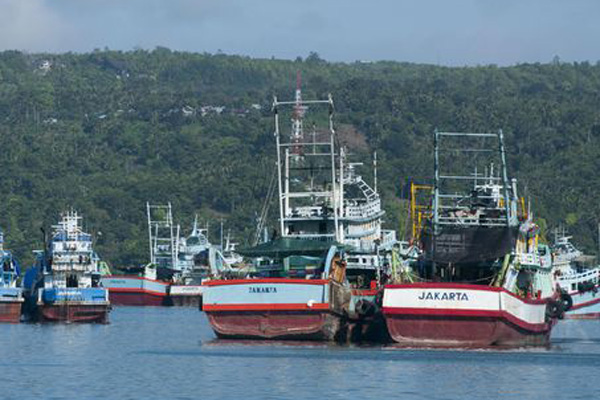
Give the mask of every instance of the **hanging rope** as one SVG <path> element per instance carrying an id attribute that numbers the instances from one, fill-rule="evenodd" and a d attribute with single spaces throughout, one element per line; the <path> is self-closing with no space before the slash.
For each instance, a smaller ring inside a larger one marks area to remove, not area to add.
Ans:
<path id="1" fill-rule="evenodd" d="M 266 223 L 266 220 L 270 206 L 271 201 L 275 191 L 277 172 L 276 170 L 273 170 L 270 181 L 265 201 L 262 208 L 254 238 L 253 245 L 255 246 L 259 243 L 262 232 Z"/>

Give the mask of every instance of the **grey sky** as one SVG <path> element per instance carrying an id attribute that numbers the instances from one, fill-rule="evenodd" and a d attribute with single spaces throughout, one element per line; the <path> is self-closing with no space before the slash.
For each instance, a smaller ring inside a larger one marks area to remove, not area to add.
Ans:
<path id="1" fill-rule="evenodd" d="M 497 64 L 506 65 L 522 62 L 549 62 L 556 54 L 564 61 L 600 61 L 600 1 L 592 0 L 347 0 L 21 0 L 0 0 L 0 50 L 13 49 L 35 52 L 86 52 L 98 48 L 130 50 L 136 47 L 151 49 L 159 45 L 185 51 L 237 54 L 259 57 L 294 58 L 315 51 L 329 61 L 391 60 L 451 65 Z"/>

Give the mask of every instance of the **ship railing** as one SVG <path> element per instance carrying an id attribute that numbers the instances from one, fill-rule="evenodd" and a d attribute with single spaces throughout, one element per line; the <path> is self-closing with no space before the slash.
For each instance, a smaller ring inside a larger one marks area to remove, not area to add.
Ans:
<path id="1" fill-rule="evenodd" d="M 297 233 L 284 235 L 285 237 L 289 237 L 307 239 L 325 241 L 333 241 L 335 237 L 335 234 L 329 234 L 309 233 L 305 233 L 299 232 L 301 233 Z"/>
<path id="2" fill-rule="evenodd" d="M 377 214 L 381 211 L 380 200 L 375 200 L 377 201 L 370 202 L 363 205 L 355 206 L 345 206 L 344 209 L 343 217 L 350 218 L 362 218 Z M 324 209 L 320 206 L 315 207 L 300 207 L 294 208 L 291 212 L 287 213 L 286 218 L 299 218 L 322 217 L 324 214 Z"/>
<path id="3" fill-rule="evenodd" d="M 304 218 L 313 217 L 321 217 L 323 214 L 323 207 L 319 206 L 312 207 L 306 206 L 308 207 L 298 207 L 293 209 L 286 217 L 306 217 Z"/>
<path id="4" fill-rule="evenodd" d="M 347 237 L 344 243 L 351 245 L 356 251 L 363 252 L 373 252 L 376 250 L 377 246 L 375 242 L 375 238 L 372 237 L 368 239 L 362 239 L 355 237 Z M 379 247 L 381 249 L 389 249 L 397 242 L 396 231 L 392 230 L 382 230 L 381 233 Z"/>
<path id="5" fill-rule="evenodd" d="M 472 196 L 458 193 L 447 193 L 445 194 L 440 194 L 438 197 L 442 199 L 463 199 L 467 200 L 472 198 Z M 498 200 L 502 198 L 502 196 L 497 194 L 492 195 L 488 195 L 478 194 L 476 199 L 487 199 Z"/>
<path id="6" fill-rule="evenodd" d="M 558 257 L 555 256 L 554 260 L 553 261 L 553 266 L 558 269 L 563 269 L 569 267 L 570 267 L 571 264 L 570 260 L 565 259 Z"/>
<path id="7" fill-rule="evenodd" d="M 347 269 L 370 269 L 377 268 L 379 264 L 378 258 L 374 255 L 360 255 L 356 256 L 349 256 L 347 259 Z"/>
<path id="8" fill-rule="evenodd" d="M 377 229 L 376 227 L 368 228 L 359 227 L 355 226 L 351 226 L 346 232 L 345 236 L 349 238 L 355 239 L 359 239 L 366 237 L 375 235 L 377 233 Z"/>
<path id="9" fill-rule="evenodd" d="M 52 266 L 52 270 L 55 271 L 85 271 L 89 269 L 90 264 L 84 264 L 86 265 L 81 264 L 61 263 L 53 263 Z"/>
<path id="10" fill-rule="evenodd" d="M 375 242 L 373 239 L 366 239 L 362 240 L 358 239 L 359 240 L 350 240 L 346 242 L 348 243 L 353 246 L 353 247 L 356 252 L 365 253 L 374 253 L 377 251 L 378 247 Z M 380 244 L 379 248 L 381 248 Z"/>
<path id="11" fill-rule="evenodd" d="M 78 242 L 55 242 L 51 245 L 54 252 L 61 252 L 65 251 L 74 252 L 89 252 L 91 248 L 90 243 Z"/>
<path id="12" fill-rule="evenodd" d="M 573 273 L 565 275 L 558 277 L 558 281 L 562 282 L 575 283 L 579 283 L 595 279 L 595 282 L 598 282 L 600 279 L 600 267 L 581 273 Z"/>
<path id="13" fill-rule="evenodd" d="M 91 259 L 91 255 L 89 251 L 84 252 L 56 254 L 54 254 L 53 259 L 56 261 L 63 261 L 68 260 L 66 261 L 78 260 L 80 259 L 87 260 Z"/>
<path id="14" fill-rule="evenodd" d="M 501 207 L 495 206 L 482 206 L 472 207 L 468 205 L 441 205 L 440 204 L 439 209 L 444 210 L 448 210 L 461 211 L 459 210 L 469 211 L 469 212 L 473 210 L 477 211 L 482 210 L 487 210 L 505 212 L 505 209 Z"/>
<path id="15" fill-rule="evenodd" d="M 375 245 L 372 241 L 358 240 L 351 240 L 347 242 L 353 246 L 353 247 L 356 252 L 370 253 L 375 251 Z"/>
<path id="16" fill-rule="evenodd" d="M 377 214 L 381 209 L 380 200 L 374 200 L 376 201 L 371 201 L 363 205 L 355 206 L 344 206 L 344 212 L 343 217 L 366 217 Z"/>
<path id="17" fill-rule="evenodd" d="M 94 253 L 89 251 L 79 251 L 77 252 L 59 253 L 55 253 L 52 257 L 54 261 L 52 262 L 63 262 L 82 263 L 86 263 L 91 261 L 94 257 Z"/>
<path id="18" fill-rule="evenodd" d="M 359 187 L 365 196 L 370 201 L 374 201 L 379 199 L 379 196 L 366 182 L 365 183 L 359 175 L 356 183 Z"/>
<path id="19" fill-rule="evenodd" d="M 506 218 L 482 218 L 479 216 L 474 216 L 472 217 L 468 216 L 462 217 L 454 216 L 450 217 L 440 216 L 438 224 L 443 225 L 449 225 L 482 226 L 497 227 L 502 226 L 506 226 Z"/>

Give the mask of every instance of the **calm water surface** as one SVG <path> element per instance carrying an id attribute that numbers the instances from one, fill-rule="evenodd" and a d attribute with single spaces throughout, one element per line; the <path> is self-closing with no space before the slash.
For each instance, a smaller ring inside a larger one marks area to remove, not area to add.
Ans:
<path id="1" fill-rule="evenodd" d="M 122 307 L 113 309 L 110 325 L 0 325 L 0 372 L 2 380 L 0 399 L 352 399 L 386 398 L 459 399 L 482 398 L 535 399 L 591 399 L 600 398 L 600 321 L 562 321 L 554 330 L 552 347 L 548 349 L 498 351 L 410 350 L 385 347 L 352 347 L 318 344 L 253 343 L 216 340 L 204 316 L 193 308 L 137 308 Z"/>

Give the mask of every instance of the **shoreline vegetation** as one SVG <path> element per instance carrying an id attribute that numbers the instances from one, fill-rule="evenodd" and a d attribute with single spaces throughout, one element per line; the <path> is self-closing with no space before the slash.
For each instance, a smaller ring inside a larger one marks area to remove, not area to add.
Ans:
<path id="1" fill-rule="evenodd" d="M 517 177 L 546 237 L 551 240 L 550 229 L 563 223 L 584 251 L 595 254 L 598 221 L 600 217 L 600 106 L 600 63 L 573 63 L 523 64 L 512 66 L 451 67 L 395 62 L 328 63 L 313 52 L 305 59 L 283 60 L 178 52 L 160 48 L 125 52 L 105 50 L 84 54 L 29 54 L 16 51 L 0 51 L 0 205 L 0 224 L 6 235 L 6 244 L 26 267 L 34 259 L 30 250 L 42 247 L 41 227 L 48 228 L 61 210 L 71 206 L 86 216 L 85 230 L 93 234 L 99 254 L 115 268 L 137 265 L 148 262 L 145 202 L 172 202 L 176 221 L 186 234 L 196 213 L 210 224 L 210 239 L 218 244 L 221 219 L 237 243 L 251 240 L 274 167 L 270 105 L 274 94 L 281 100 L 293 98 L 297 70 L 302 72 L 302 91 L 307 99 L 332 93 L 336 108 L 337 130 L 341 141 L 346 143 L 366 178 L 372 175 L 372 153 L 377 150 L 379 187 L 386 212 L 386 228 L 398 229 L 400 238 L 406 229 L 407 182 L 411 179 L 427 183 L 432 168 L 431 143 L 433 129 L 473 132 L 504 130 L 511 176 Z M 272 204 L 268 226 L 275 227 L 277 205 Z"/>

